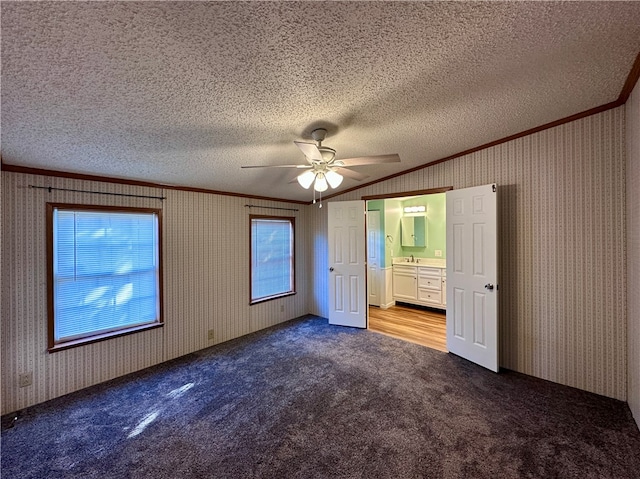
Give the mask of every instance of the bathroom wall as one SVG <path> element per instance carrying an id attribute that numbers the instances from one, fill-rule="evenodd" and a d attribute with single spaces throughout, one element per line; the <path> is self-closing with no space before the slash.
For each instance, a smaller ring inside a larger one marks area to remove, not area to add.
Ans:
<path id="1" fill-rule="evenodd" d="M 385 265 L 389 267 L 392 265 L 394 257 L 399 257 L 404 256 L 402 251 L 401 240 L 401 232 L 400 219 L 402 216 L 402 202 L 397 199 L 384 199 L 385 211 L 385 234 L 386 238 Z"/>
<path id="2" fill-rule="evenodd" d="M 402 247 L 399 255 L 405 257 L 412 254 L 417 258 L 440 259 L 446 259 L 446 197 L 445 193 L 439 193 L 437 194 L 425 195 L 401 201 L 401 207 L 422 205 L 426 205 L 426 220 L 427 236 L 426 247 Z M 441 256 L 436 256 L 436 250 L 441 251 Z"/>

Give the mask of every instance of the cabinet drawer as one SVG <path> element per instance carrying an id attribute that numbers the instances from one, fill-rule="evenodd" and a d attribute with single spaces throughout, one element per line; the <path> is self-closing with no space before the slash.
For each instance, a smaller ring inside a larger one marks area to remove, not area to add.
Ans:
<path id="1" fill-rule="evenodd" d="M 442 303 L 441 299 L 442 299 L 441 291 L 436 291 L 424 289 L 418 289 L 418 299 L 426 303 L 432 303 L 440 305 Z"/>
<path id="2" fill-rule="evenodd" d="M 399 265 L 395 264 L 397 265 L 393 265 L 393 272 L 396 273 L 407 274 L 411 274 L 415 275 L 416 273 L 416 268 L 415 266 L 407 265 Z"/>
<path id="3" fill-rule="evenodd" d="M 441 281 L 442 281 L 441 277 L 427 276 L 422 276 L 422 275 L 418 277 L 418 286 L 419 288 L 436 290 L 439 291 L 441 290 Z"/>
<path id="4" fill-rule="evenodd" d="M 431 267 L 419 266 L 418 268 L 418 272 L 420 275 L 431 276 L 441 276 L 441 272 L 442 270 L 441 268 Z"/>

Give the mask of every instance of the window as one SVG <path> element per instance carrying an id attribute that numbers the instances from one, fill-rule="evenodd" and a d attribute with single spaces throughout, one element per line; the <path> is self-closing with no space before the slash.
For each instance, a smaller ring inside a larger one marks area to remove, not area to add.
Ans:
<path id="1" fill-rule="evenodd" d="M 161 304 L 161 211 L 157 209 L 125 208 L 73 205 L 47 204 L 48 262 L 49 351 L 52 352 L 74 346 L 155 327 L 162 325 Z"/>
<path id="2" fill-rule="evenodd" d="M 295 294 L 294 267 L 294 218 L 288 217 L 272 217 L 250 215 L 251 229 L 251 304 L 288 295 Z"/>

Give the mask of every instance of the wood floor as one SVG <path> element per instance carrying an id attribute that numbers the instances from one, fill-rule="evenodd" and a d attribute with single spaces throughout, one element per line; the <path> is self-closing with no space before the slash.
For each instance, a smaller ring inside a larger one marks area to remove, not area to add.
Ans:
<path id="1" fill-rule="evenodd" d="M 370 330 L 446 352 L 446 316 L 444 311 L 437 310 L 416 308 L 402 305 L 396 305 L 385 310 L 374 306 L 369 306 L 369 326 Z"/>

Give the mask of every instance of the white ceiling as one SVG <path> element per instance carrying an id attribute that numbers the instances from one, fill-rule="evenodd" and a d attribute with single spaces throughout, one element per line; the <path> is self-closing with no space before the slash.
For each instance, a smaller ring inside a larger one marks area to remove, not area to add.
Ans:
<path id="1" fill-rule="evenodd" d="M 330 130 L 324 145 L 337 149 L 337 159 L 398 152 L 400 164 L 364 166 L 353 168 L 370 176 L 365 182 L 409 169 L 616 100 L 640 50 L 640 2 L 80 2 L 1 2 L 2 76 L 1 80 L 2 160 L 4 164 L 139 180 L 294 200 L 311 200 L 311 192 L 289 182 L 297 171 L 282 169 L 242 170 L 241 165 L 301 164 L 306 161 L 293 140 L 310 140 L 310 130 L 321 125 Z M 359 184 L 345 178 L 341 191 Z"/>

